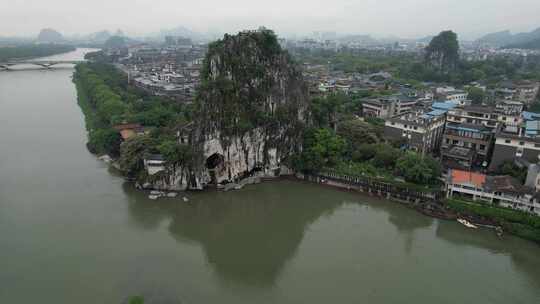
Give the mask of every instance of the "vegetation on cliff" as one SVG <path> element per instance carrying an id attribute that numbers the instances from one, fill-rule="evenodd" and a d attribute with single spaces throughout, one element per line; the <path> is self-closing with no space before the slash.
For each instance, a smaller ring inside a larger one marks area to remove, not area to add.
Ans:
<path id="1" fill-rule="evenodd" d="M 455 69 L 459 59 L 459 44 L 457 38 L 457 34 L 451 31 L 444 31 L 434 37 L 426 48 L 426 53 L 425 55 L 426 63 L 442 72 L 447 72 Z"/>
<path id="2" fill-rule="evenodd" d="M 228 35 L 210 46 L 202 71 L 202 83 L 194 106 L 186 106 L 156 97 L 148 96 L 128 85 L 124 76 L 111 65 L 100 63 L 84 63 L 77 66 L 74 80 L 79 92 L 79 101 L 87 118 L 87 126 L 89 130 L 89 149 L 96 153 L 106 153 L 119 157 L 119 164 L 130 176 L 139 175 L 142 170 L 142 160 L 145 155 L 158 152 L 165 157 L 170 170 L 187 167 L 201 171 L 205 164 L 201 157 L 201 146 L 207 136 L 219 135 L 225 147 L 233 138 L 240 138 L 256 129 L 264 144 L 265 151 L 271 148 L 277 149 L 280 158 L 300 149 L 302 131 L 304 127 L 308 99 L 306 85 L 299 70 L 286 52 L 281 49 L 273 32 L 263 29 L 258 31 L 240 33 L 233 36 Z M 112 126 L 122 123 L 138 123 L 153 130 L 148 135 L 130 139 L 120 145 Z M 189 135 L 193 139 L 191 147 L 179 143 L 176 133 L 179 126 L 194 122 Z"/>
<path id="3" fill-rule="evenodd" d="M 282 50 L 274 33 L 266 28 L 255 31 L 242 32 L 236 35 L 225 35 L 223 39 L 211 43 L 202 68 L 202 84 L 199 89 L 198 104 L 197 110 L 201 120 L 202 132 L 207 135 L 218 131 L 223 139 L 242 136 L 255 128 L 262 128 L 266 134 L 278 140 L 286 137 L 297 138 L 301 133 L 303 126 L 303 116 L 308 104 L 307 89 L 300 71 L 287 52 Z M 280 131 L 286 132 L 286 136 L 277 136 Z"/>

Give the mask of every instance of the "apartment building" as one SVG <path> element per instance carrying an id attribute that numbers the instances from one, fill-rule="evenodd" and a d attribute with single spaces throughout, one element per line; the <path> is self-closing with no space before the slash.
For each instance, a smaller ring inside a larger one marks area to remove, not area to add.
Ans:
<path id="1" fill-rule="evenodd" d="M 524 80 L 525 81 L 513 82 L 502 82 L 496 90 L 496 94 L 502 98 L 516 100 L 528 104 L 534 102 L 538 95 L 540 84 L 539 82 L 536 82 Z"/>
<path id="2" fill-rule="evenodd" d="M 416 98 L 402 95 L 393 95 L 374 99 L 366 100 L 362 105 L 362 112 L 364 117 L 374 117 L 381 118 L 385 119 L 404 114 L 410 112 L 417 103 L 418 102 Z"/>
<path id="3" fill-rule="evenodd" d="M 445 112 L 441 110 L 419 110 L 400 115 L 395 117 L 386 119 L 385 123 L 384 134 L 385 138 L 396 141 L 401 141 L 405 148 L 424 154 L 438 151 L 443 134 L 445 122 Z"/>
<path id="4" fill-rule="evenodd" d="M 465 106 L 451 109 L 447 111 L 446 125 L 441 146 L 441 154 L 443 163 L 448 167 L 459 168 L 486 168 L 490 158 L 495 130 L 498 126 L 498 115 L 493 107 Z"/>
<path id="5" fill-rule="evenodd" d="M 489 171 L 496 171 L 503 162 L 510 160 L 523 159 L 531 163 L 535 163 L 539 161 L 540 151 L 540 114 L 528 112 L 521 112 L 518 119 L 512 116 L 511 124 L 505 124 L 497 130 L 491 163 L 489 167 Z"/>

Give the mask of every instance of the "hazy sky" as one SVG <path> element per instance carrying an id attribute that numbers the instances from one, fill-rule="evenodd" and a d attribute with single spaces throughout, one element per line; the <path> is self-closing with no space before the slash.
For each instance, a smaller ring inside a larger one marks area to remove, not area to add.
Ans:
<path id="1" fill-rule="evenodd" d="M 315 31 L 335 31 L 341 33 L 363 33 L 381 36 L 393 35 L 412 38 L 428 35 L 447 29 L 453 29 L 468 39 L 483 33 L 507 29 L 515 31 L 527 31 L 540 26 L 540 0 L 264 0 L 223 0 L 219 1 L 197 0 L 0 0 L 0 35 L 36 35 L 41 28 L 48 27 L 56 29 L 64 34 L 87 33 L 105 29 L 114 30 L 119 28 L 128 33 L 143 33 L 155 32 L 162 28 L 183 26 L 204 32 L 210 30 L 221 32 L 230 32 L 263 25 L 281 34 L 297 33 L 301 35 Z"/>

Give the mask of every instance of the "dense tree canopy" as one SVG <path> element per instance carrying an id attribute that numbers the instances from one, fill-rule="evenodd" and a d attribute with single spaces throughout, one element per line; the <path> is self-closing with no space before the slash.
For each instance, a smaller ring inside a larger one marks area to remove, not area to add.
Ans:
<path id="1" fill-rule="evenodd" d="M 439 162 L 428 156 L 422 156 L 419 154 L 411 152 L 407 152 L 400 157 L 396 162 L 396 169 L 400 176 L 404 177 L 406 181 L 421 184 L 432 184 L 436 182 L 441 173 L 441 166 Z"/>
<path id="2" fill-rule="evenodd" d="M 63 53 L 69 52 L 75 50 L 75 47 L 70 45 L 52 44 L 41 44 L 35 45 L 23 45 L 12 47 L 0 47 L 0 61 L 4 61 L 16 59 L 26 59 L 31 58 L 48 56 Z"/>
<path id="3" fill-rule="evenodd" d="M 118 158 L 120 166 L 129 176 L 137 176 L 144 171 L 143 158 L 150 153 L 162 153 L 167 163 L 174 167 L 185 162 L 191 153 L 191 148 L 184 145 L 176 144 L 174 128 L 178 125 L 191 120 L 191 106 L 178 104 L 170 100 L 147 95 L 143 92 L 128 86 L 125 77 L 111 65 L 100 63 L 85 63 L 77 65 L 74 80 L 78 88 L 79 102 L 85 114 L 88 132 L 88 148 L 92 153 L 101 154 L 107 154 L 114 158 Z M 138 123 L 152 131 L 151 136 L 141 135 L 129 139 L 123 143 L 119 132 L 112 126 L 123 123 Z"/>

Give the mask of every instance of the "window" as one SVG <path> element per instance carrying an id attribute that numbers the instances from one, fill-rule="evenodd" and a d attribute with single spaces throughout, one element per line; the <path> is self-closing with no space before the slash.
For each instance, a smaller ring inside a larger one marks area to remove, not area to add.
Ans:
<path id="1" fill-rule="evenodd" d="M 511 142 L 512 141 L 508 139 L 504 141 L 506 142 L 504 143 L 510 144 Z"/>
<path id="2" fill-rule="evenodd" d="M 486 146 L 484 145 L 480 145 L 480 150 L 485 150 L 486 148 Z"/>
<path id="3" fill-rule="evenodd" d="M 418 129 L 417 126 L 414 126 L 414 130 L 417 130 Z"/>
<path id="4" fill-rule="evenodd" d="M 540 144 L 536 143 L 534 146 L 537 148 L 539 148 L 540 146 Z"/>
<path id="5" fill-rule="evenodd" d="M 518 143 L 520 144 L 518 145 L 522 146 L 526 143 L 522 141 Z"/>
<path id="6" fill-rule="evenodd" d="M 391 125 L 394 126 L 396 124 L 393 122 L 391 122 Z"/>

